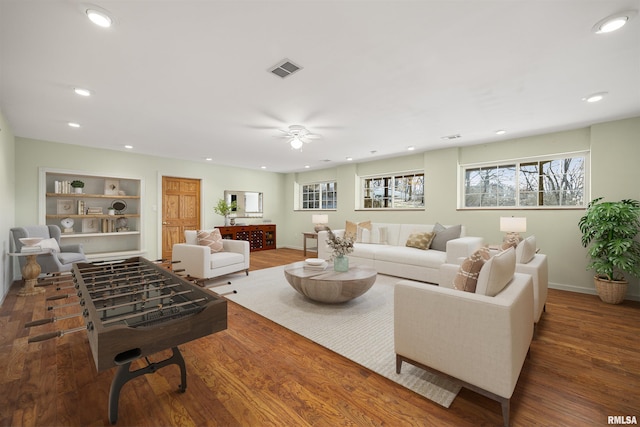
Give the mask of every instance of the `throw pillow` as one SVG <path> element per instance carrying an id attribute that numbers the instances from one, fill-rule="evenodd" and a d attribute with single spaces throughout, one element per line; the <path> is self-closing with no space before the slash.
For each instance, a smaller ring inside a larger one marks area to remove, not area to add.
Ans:
<path id="1" fill-rule="evenodd" d="M 457 225 L 446 228 L 439 223 L 436 223 L 434 227 L 433 232 L 435 232 L 435 236 L 431 244 L 431 248 L 439 251 L 446 252 L 446 243 L 450 240 L 455 239 L 460 237 L 461 233 L 461 225 Z"/>
<path id="2" fill-rule="evenodd" d="M 371 220 L 357 223 L 350 221 L 346 221 L 344 237 L 354 239 L 352 240 L 357 241 L 358 235 L 358 226 L 364 229 L 371 230 Z"/>
<path id="3" fill-rule="evenodd" d="M 516 263 L 526 264 L 530 262 L 534 258 L 537 249 L 536 244 L 536 240 L 535 235 L 532 235 L 523 240 L 517 245 L 516 250 Z"/>
<path id="4" fill-rule="evenodd" d="M 502 244 L 501 246 L 501 250 L 505 250 L 511 247 L 515 248 L 518 246 L 519 242 L 518 238 L 514 236 L 510 236 L 510 237 L 504 239 Z"/>
<path id="5" fill-rule="evenodd" d="M 428 250 L 435 235 L 435 233 L 429 232 L 421 232 L 419 233 L 412 233 L 409 237 L 406 242 L 406 246 L 424 250 Z"/>
<path id="6" fill-rule="evenodd" d="M 218 229 L 214 229 L 214 230 L 210 232 L 202 230 L 197 232 L 197 237 L 198 245 L 205 246 L 209 246 L 211 253 L 215 253 L 219 252 L 223 250 L 223 246 L 222 237 Z"/>
<path id="7" fill-rule="evenodd" d="M 475 293 L 479 274 L 486 261 L 490 259 L 489 247 L 483 247 L 477 250 L 463 261 L 454 279 L 453 284 L 454 289 Z"/>
<path id="8" fill-rule="evenodd" d="M 60 252 L 60 248 L 58 243 L 56 239 L 54 238 L 51 238 L 47 239 L 42 239 L 38 245 L 42 249 L 49 249 L 53 252 Z"/>
<path id="9" fill-rule="evenodd" d="M 388 228 L 386 227 L 376 227 L 371 230 L 371 234 L 370 243 L 379 244 L 388 244 Z"/>
<path id="10" fill-rule="evenodd" d="M 494 296 L 501 292 L 504 287 L 511 281 L 515 272 L 515 249 L 510 248 L 490 258 L 483 266 L 478 277 L 476 289 L 476 293 L 490 296 Z"/>

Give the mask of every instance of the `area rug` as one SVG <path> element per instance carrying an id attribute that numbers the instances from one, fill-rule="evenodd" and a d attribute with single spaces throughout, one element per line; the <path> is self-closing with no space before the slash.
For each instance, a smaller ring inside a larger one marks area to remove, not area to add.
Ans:
<path id="1" fill-rule="evenodd" d="M 207 287 L 250 310 L 271 320 L 427 398 L 445 407 L 450 406 L 460 389 L 458 385 L 404 362 L 401 374 L 395 373 L 395 356 L 393 338 L 393 288 L 398 278 L 380 275 L 371 289 L 362 296 L 348 302 L 339 304 L 326 304 L 312 301 L 297 293 L 287 282 L 283 272 L 284 266 L 250 272 L 249 276 L 231 275 L 214 282 L 207 283 Z"/>

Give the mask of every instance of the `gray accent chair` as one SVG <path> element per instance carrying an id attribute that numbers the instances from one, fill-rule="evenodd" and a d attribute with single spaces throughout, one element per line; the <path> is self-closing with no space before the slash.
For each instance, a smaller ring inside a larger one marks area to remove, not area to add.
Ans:
<path id="1" fill-rule="evenodd" d="M 30 237 L 40 237 L 44 239 L 54 238 L 60 247 L 60 252 L 53 252 L 49 254 L 41 255 L 37 256 L 37 261 L 41 268 L 41 273 L 50 274 L 70 271 L 74 262 L 88 262 L 83 250 L 82 244 L 76 244 L 60 245 L 61 229 L 56 225 L 34 225 L 36 226 L 19 227 L 11 228 L 11 232 L 13 237 L 16 252 L 20 252 L 24 244 L 18 239 Z M 18 257 L 21 269 L 23 268 L 26 261 L 26 257 Z"/>

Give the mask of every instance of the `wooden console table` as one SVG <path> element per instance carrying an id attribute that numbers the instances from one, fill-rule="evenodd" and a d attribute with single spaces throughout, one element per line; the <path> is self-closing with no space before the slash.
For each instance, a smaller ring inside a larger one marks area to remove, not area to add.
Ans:
<path id="1" fill-rule="evenodd" d="M 250 242 L 250 251 L 256 251 L 272 249 L 276 248 L 276 224 L 261 224 L 259 225 L 247 225 L 225 226 L 215 227 L 218 228 L 223 238 L 233 240 L 244 240 Z"/>
<path id="2" fill-rule="evenodd" d="M 303 239 L 304 255 L 306 258 L 307 254 L 307 239 L 315 239 L 317 242 L 318 236 L 319 235 L 315 232 L 303 232 Z M 316 251 L 318 250 L 316 246 Z"/>

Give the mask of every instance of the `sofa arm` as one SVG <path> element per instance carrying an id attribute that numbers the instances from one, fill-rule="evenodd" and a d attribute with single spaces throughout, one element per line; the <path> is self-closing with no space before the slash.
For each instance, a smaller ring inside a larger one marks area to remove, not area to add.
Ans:
<path id="1" fill-rule="evenodd" d="M 450 264 L 455 264 L 458 258 L 465 258 L 471 255 L 478 249 L 484 245 L 484 239 L 481 237 L 473 237 L 469 236 L 450 240 L 446 243 L 446 262 Z"/>
<path id="2" fill-rule="evenodd" d="M 84 254 L 83 249 L 83 244 L 67 244 L 65 245 L 60 245 L 60 248 L 61 252 L 69 252 L 80 253 Z"/>
<path id="3" fill-rule="evenodd" d="M 515 273 L 513 279 L 501 293 L 492 297 L 404 280 L 397 283 L 394 292 L 394 346 L 397 354 L 506 398 L 511 397 L 533 336 L 533 322 L 530 314 L 533 309 L 533 294 L 531 276 Z"/>
<path id="4" fill-rule="evenodd" d="M 183 242 L 179 244 L 174 244 L 172 251 L 172 261 L 181 261 L 176 265 L 176 269 L 184 269 L 185 273 L 191 276 L 199 278 L 206 278 L 210 276 L 210 258 L 211 252 L 208 246 L 184 244 Z"/>
<path id="5" fill-rule="evenodd" d="M 332 254 L 332 250 L 327 242 L 329 233 L 325 230 L 318 232 L 317 240 L 318 252 L 318 258 L 326 260 L 330 259 Z M 338 237 L 343 237 L 345 231 L 344 229 L 332 230 L 332 232 Z"/>
<path id="6" fill-rule="evenodd" d="M 516 272 L 524 274 L 530 274 L 532 278 L 534 297 L 534 322 L 538 322 L 544 309 L 546 303 L 548 291 L 548 267 L 547 256 L 544 254 L 536 254 L 530 262 L 526 264 L 516 263 Z"/>

